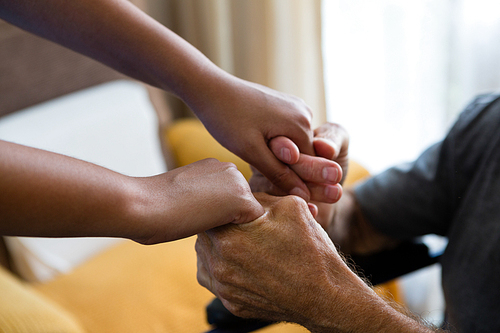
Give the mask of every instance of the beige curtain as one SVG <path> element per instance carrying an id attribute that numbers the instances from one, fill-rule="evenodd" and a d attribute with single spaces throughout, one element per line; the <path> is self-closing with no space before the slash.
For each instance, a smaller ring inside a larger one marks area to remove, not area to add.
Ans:
<path id="1" fill-rule="evenodd" d="M 173 30 L 199 49 L 221 68 L 241 78 L 262 84 L 303 98 L 314 112 L 313 123 L 317 125 L 326 121 L 326 113 L 321 45 L 321 0 L 148 0 L 149 11 L 152 16 Z"/>

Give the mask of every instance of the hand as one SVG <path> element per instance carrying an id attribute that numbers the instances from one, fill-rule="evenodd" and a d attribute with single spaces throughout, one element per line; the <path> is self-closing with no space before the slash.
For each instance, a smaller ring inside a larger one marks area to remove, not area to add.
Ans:
<path id="1" fill-rule="evenodd" d="M 258 219 L 250 223 L 217 228 L 198 235 L 196 250 L 198 254 L 198 281 L 220 298 L 226 307 L 237 316 L 278 321 L 291 321 L 303 324 L 315 319 L 322 308 L 321 302 L 330 303 L 337 293 L 330 283 L 329 277 L 334 270 L 348 271 L 327 235 L 314 220 L 308 210 L 305 201 L 295 196 L 273 197 L 257 192 L 256 197 L 266 209 L 266 213 Z M 317 293 L 328 296 L 323 299 Z"/>
<path id="2" fill-rule="evenodd" d="M 348 147 L 349 141 L 347 133 L 340 125 L 327 123 L 315 130 L 315 135 L 313 143 L 318 156 L 312 156 L 300 153 L 295 144 L 289 139 L 285 137 L 277 137 L 271 140 L 269 145 L 275 156 L 285 163 L 289 164 L 291 168 L 299 177 L 306 182 L 311 194 L 311 200 L 319 202 L 333 203 L 339 200 L 342 193 L 342 188 L 337 184 L 342 182 L 347 172 L 348 160 Z M 267 181 L 265 177 L 254 168 L 254 175 L 250 181 L 252 189 L 255 193 L 261 191 L 276 195 L 285 195 L 288 194 Z"/>
<path id="3" fill-rule="evenodd" d="M 213 159 L 206 159 L 154 177 L 144 178 L 139 178 L 140 186 L 144 194 L 143 213 L 141 217 L 144 221 L 142 228 L 146 234 L 135 240 L 147 244 L 158 243 L 177 239 L 193 235 L 211 228 L 229 223 L 245 223 L 256 219 L 264 213 L 264 209 L 254 197 L 247 182 L 243 176 L 232 163 L 223 163 Z"/>
<path id="4" fill-rule="evenodd" d="M 248 318 L 256 318 L 273 321 L 287 321 L 301 324 L 313 332 L 427 332 L 431 331 L 392 308 L 380 298 L 346 266 L 325 232 L 314 220 L 309 213 L 305 201 L 295 196 L 281 197 L 273 197 L 263 194 L 255 194 L 266 210 L 266 214 L 254 221 L 246 224 L 222 226 L 198 235 L 196 246 L 198 257 L 198 270 L 197 277 L 200 284 L 214 293 L 229 311 L 238 316 Z"/>
<path id="5" fill-rule="evenodd" d="M 347 174 L 348 168 L 348 159 L 349 137 L 348 133 L 341 125 L 333 123 L 326 123 L 314 130 L 313 144 L 315 151 L 315 156 L 321 157 L 335 162 L 340 166 L 341 170 L 336 172 L 341 172 L 342 177 L 339 182 L 342 184 Z M 319 183 L 323 182 L 328 183 L 318 176 L 325 171 L 319 165 L 315 165 L 314 161 L 319 161 L 319 159 L 311 157 L 306 161 L 310 163 L 300 163 L 302 155 L 294 143 L 289 139 L 285 137 L 277 137 L 270 141 L 269 145 L 275 156 L 283 162 L 292 166 L 292 168 L 302 179 Z M 318 175 L 314 181 L 314 174 Z"/>
<path id="6" fill-rule="evenodd" d="M 313 215 L 322 226 L 326 229 L 332 220 L 334 207 L 330 204 L 338 201 L 342 195 L 342 189 L 341 185 L 347 173 L 349 137 L 344 128 L 338 124 L 326 123 L 314 131 L 315 135 L 313 143 L 318 156 L 311 156 L 300 153 L 296 145 L 289 139 L 285 137 L 278 137 L 271 140 L 269 145 L 274 154 L 283 162 L 289 164 L 293 171 L 306 182 L 311 194 L 311 201 L 309 207 Z M 264 192 L 275 195 L 282 196 L 287 194 L 267 180 L 259 171 L 252 167 L 253 175 L 249 182 L 253 192 Z"/>
<path id="7" fill-rule="evenodd" d="M 268 146 L 270 140 L 279 136 L 285 136 L 291 139 L 303 153 L 312 155 L 314 152 L 312 142 L 312 131 L 310 127 L 311 113 L 308 107 L 301 99 L 275 91 L 266 87 L 235 78 L 227 75 L 222 75 L 211 85 L 204 85 L 204 93 L 196 95 L 197 100 L 187 100 L 188 103 L 210 132 L 221 144 L 256 168 L 278 188 L 286 194 L 295 194 L 309 201 L 310 195 L 309 190 L 302 180 L 289 167 L 278 160 Z M 219 87 L 213 90 L 212 86 Z"/>
<path id="8" fill-rule="evenodd" d="M 349 136 L 346 130 L 341 125 L 333 123 L 327 123 L 314 130 L 314 139 L 313 143 L 316 154 L 324 158 L 334 161 L 339 164 L 342 169 L 342 178 L 339 184 L 343 184 L 348 171 L 348 164 L 349 156 L 348 152 L 349 144 Z"/>

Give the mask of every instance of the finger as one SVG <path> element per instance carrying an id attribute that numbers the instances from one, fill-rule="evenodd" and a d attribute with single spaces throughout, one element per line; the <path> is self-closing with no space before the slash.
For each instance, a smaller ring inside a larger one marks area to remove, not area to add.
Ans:
<path id="1" fill-rule="evenodd" d="M 298 162 L 300 153 L 298 148 L 293 142 L 293 141 L 288 138 L 283 136 L 279 136 L 270 140 L 269 145 L 270 148 L 273 152 L 276 157 L 282 162 L 286 164 L 294 164 Z"/>
<path id="2" fill-rule="evenodd" d="M 332 123 L 327 123 L 314 130 L 314 139 L 313 143 L 315 150 L 318 155 L 326 158 L 333 159 L 337 158 L 341 152 L 347 156 L 347 152 L 349 144 L 349 136 L 347 132 L 341 125 Z"/>
<path id="3" fill-rule="evenodd" d="M 343 192 L 342 186 L 340 184 L 330 185 L 332 184 L 327 184 L 307 183 L 311 193 L 311 200 L 324 203 L 334 203 L 338 201 L 341 197 Z"/>
<path id="4" fill-rule="evenodd" d="M 334 184 L 338 183 L 342 178 L 342 168 L 337 163 L 325 158 L 306 155 L 307 154 L 300 154 L 299 162 L 291 166 L 292 170 L 302 179 L 307 182 Z"/>
<path id="5" fill-rule="evenodd" d="M 231 188 L 234 192 L 234 198 L 239 198 L 239 201 L 235 201 L 233 207 L 235 211 L 233 210 L 234 218 L 231 222 L 239 224 L 242 223 L 246 223 L 254 220 L 263 215 L 265 211 L 261 204 L 257 200 L 252 193 L 250 186 L 247 182 L 244 177 L 234 164 L 230 163 L 221 163 L 221 165 L 225 165 L 228 169 L 228 170 L 237 181 L 233 184 Z"/>
<path id="6" fill-rule="evenodd" d="M 263 215 L 265 211 L 261 204 L 258 202 L 250 191 L 250 194 L 245 202 L 242 207 L 240 207 L 239 213 L 235 219 L 234 219 L 233 223 L 238 224 L 247 223 L 255 220 Z"/>
<path id="7" fill-rule="evenodd" d="M 327 159 L 331 160 L 335 159 L 338 154 L 338 147 L 335 143 L 330 140 L 329 140 L 322 138 L 315 138 L 313 142 L 313 144 L 316 154 L 317 155 Z"/>
<path id="8" fill-rule="evenodd" d="M 318 214 L 318 208 L 315 204 L 311 203 L 308 203 L 308 207 L 313 217 L 316 219 L 316 218 Z"/>
<path id="9" fill-rule="evenodd" d="M 267 145 L 261 145 L 255 153 L 259 158 L 258 164 L 254 162 L 254 166 L 267 178 L 276 186 L 287 193 L 302 197 L 304 200 L 309 201 L 310 195 L 308 188 L 296 173 L 277 159 Z"/>
<path id="10" fill-rule="evenodd" d="M 312 112 L 302 99 L 296 99 L 297 105 L 291 107 L 302 112 L 291 112 L 289 122 L 280 126 L 274 124 L 267 135 L 267 139 L 269 139 L 280 136 L 286 136 L 296 145 L 301 153 L 312 155 L 314 154 L 314 149 L 312 144 L 313 138 L 313 132 L 311 129 Z"/>
<path id="11" fill-rule="evenodd" d="M 251 169 L 253 174 L 249 181 L 250 188 L 254 194 L 258 192 L 263 192 L 269 194 L 277 196 L 285 196 L 289 194 L 275 186 L 256 169 L 251 165 Z"/>
<path id="12" fill-rule="evenodd" d="M 209 275 L 208 272 L 199 256 L 197 258 L 197 280 L 199 284 L 212 292 L 212 288 L 213 284 Z"/>

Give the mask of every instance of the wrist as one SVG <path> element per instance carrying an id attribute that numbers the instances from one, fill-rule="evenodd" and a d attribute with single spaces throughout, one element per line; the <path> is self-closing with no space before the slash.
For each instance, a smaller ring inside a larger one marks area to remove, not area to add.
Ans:
<path id="1" fill-rule="evenodd" d="M 343 278 L 348 277 L 348 281 L 341 282 L 342 279 L 335 278 L 334 283 L 338 286 L 335 292 L 329 294 L 324 292 L 325 297 L 332 296 L 331 300 L 326 308 L 317 308 L 316 314 L 309 323 L 302 324 L 313 333 L 350 332 L 376 333 L 391 332 L 405 332 L 426 333 L 435 331 L 423 325 L 416 320 L 400 312 L 380 297 L 356 275 L 346 267 L 350 274 L 344 274 Z"/>
<path id="2" fill-rule="evenodd" d="M 202 66 L 195 67 L 188 73 L 183 74 L 185 77 L 185 83 L 178 86 L 175 93 L 181 99 L 185 102 L 196 115 L 199 118 L 203 121 L 203 119 L 209 117 L 213 110 L 217 110 L 217 112 L 221 112 L 222 108 L 218 106 L 221 102 L 227 104 L 232 91 L 237 84 L 239 79 L 221 69 L 207 59 L 209 63 Z"/>
<path id="3" fill-rule="evenodd" d="M 127 238 L 140 243 L 145 244 L 155 235 L 151 223 L 154 219 L 155 211 L 154 197 L 147 185 L 147 178 L 141 178 L 127 177 L 123 189 L 122 195 L 124 199 L 124 204 L 119 214 L 121 223 L 118 223 L 119 229 L 117 232 L 119 237 Z"/>

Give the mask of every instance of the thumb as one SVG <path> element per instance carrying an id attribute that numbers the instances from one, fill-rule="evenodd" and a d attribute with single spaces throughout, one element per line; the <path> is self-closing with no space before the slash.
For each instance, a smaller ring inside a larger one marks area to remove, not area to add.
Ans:
<path id="1" fill-rule="evenodd" d="M 263 207 L 250 191 L 250 195 L 246 199 L 246 201 L 239 210 L 236 217 L 233 221 L 234 224 L 241 224 L 250 222 L 255 220 L 264 215 L 265 211 Z"/>
<path id="2" fill-rule="evenodd" d="M 259 147 L 259 151 L 256 152 L 260 158 L 259 165 L 254 165 L 263 175 L 277 187 L 286 193 L 299 196 L 308 202 L 310 199 L 310 193 L 306 185 L 296 173 L 286 165 L 281 162 L 269 148 L 265 145 L 264 147 Z M 284 141 L 278 141 L 275 147 L 282 147 L 277 149 L 279 150 L 282 148 L 290 148 L 291 160 L 298 159 L 298 152 L 294 152 L 293 144 L 292 146 L 287 143 L 283 144 Z"/>
<path id="3" fill-rule="evenodd" d="M 278 159 L 282 162 L 286 164 L 294 164 L 298 162 L 300 155 L 299 149 L 292 140 L 283 136 L 279 136 L 274 138 L 269 142 L 269 146 L 271 150 Z"/>

